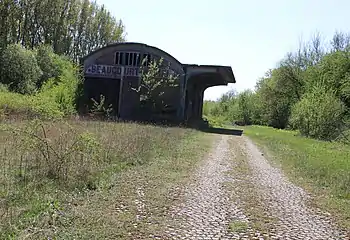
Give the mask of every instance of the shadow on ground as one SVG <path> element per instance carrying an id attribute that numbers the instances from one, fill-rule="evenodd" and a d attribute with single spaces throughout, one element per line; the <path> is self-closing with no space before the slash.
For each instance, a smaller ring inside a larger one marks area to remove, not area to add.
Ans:
<path id="1" fill-rule="evenodd" d="M 217 134 L 230 135 L 241 136 L 243 134 L 243 130 L 233 129 L 219 128 L 210 127 L 206 128 L 200 129 L 201 131 L 209 133 Z"/>
<path id="2" fill-rule="evenodd" d="M 151 120 L 120 120 L 111 118 L 107 118 L 103 116 L 85 116 L 81 115 L 80 117 L 79 115 L 79 120 L 84 121 L 102 121 L 119 122 L 136 123 L 142 125 L 151 125 L 161 127 L 180 127 L 185 128 L 196 129 L 196 130 L 208 133 L 216 134 L 229 135 L 240 136 L 243 134 L 243 130 L 236 129 L 222 128 L 213 127 L 209 126 L 208 122 L 202 120 L 199 120 L 191 122 L 183 123 L 175 122 L 172 120 L 161 120 L 157 119 Z"/>

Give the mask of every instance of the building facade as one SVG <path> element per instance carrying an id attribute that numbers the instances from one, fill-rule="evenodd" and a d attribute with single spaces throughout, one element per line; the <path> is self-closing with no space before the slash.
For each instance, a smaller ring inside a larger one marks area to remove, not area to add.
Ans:
<path id="1" fill-rule="evenodd" d="M 201 119 L 202 115 L 203 99 L 204 90 L 209 87 L 231 83 L 235 83 L 235 79 L 231 67 L 227 66 L 182 64 L 175 58 L 161 49 L 141 43 L 133 43 L 128 42 L 108 45 L 93 52 L 81 59 L 84 70 L 84 94 L 86 101 L 93 99 L 99 101 L 102 94 L 105 98 L 105 104 L 112 107 L 114 115 L 121 119 L 130 120 L 136 120 L 151 116 L 140 109 L 141 103 L 139 88 L 142 74 L 141 69 L 147 68 L 151 61 L 163 59 L 160 69 L 168 71 L 164 74 L 173 74 L 177 76 L 175 87 L 163 89 L 160 100 L 168 110 L 160 112 L 157 117 L 167 116 L 168 119 L 181 122 Z"/>

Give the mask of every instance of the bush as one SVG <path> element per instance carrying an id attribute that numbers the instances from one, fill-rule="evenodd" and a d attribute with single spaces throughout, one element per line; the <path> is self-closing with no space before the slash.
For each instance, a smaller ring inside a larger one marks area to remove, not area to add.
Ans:
<path id="1" fill-rule="evenodd" d="M 57 63 L 60 62 L 59 56 L 55 54 L 51 46 L 47 45 L 41 45 L 37 48 L 36 53 L 36 58 L 39 66 L 43 73 L 39 81 L 38 82 L 38 88 L 39 88 L 46 82 L 51 78 L 57 78 L 61 75 L 62 71 L 60 64 Z"/>
<path id="2" fill-rule="evenodd" d="M 36 90 L 36 94 L 29 96 L 7 91 L 7 85 L 0 85 L 0 91 L 4 92 L 0 97 L 0 107 L 2 115 L 6 117 L 10 116 L 33 117 L 38 117 L 46 119 L 58 118 L 76 113 L 76 104 L 79 87 L 81 82 L 77 67 L 66 57 L 54 54 L 48 47 L 43 46 L 37 50 L 37 56 L 39 60 L 39 64 L 42 68 L 44 74 L 42 74 L 38 85 L 41 85 L 40 89 Z M 37 85 L 31 85 L 31 88 L 36 89 Z M 21 51 L 26 51 L 28 50 L 21 49 Z"/>
<path id="3" fill-rule="evenodd" d="M 60 106 L 56 103 L 50 99 L 44 98 L 40 96 L 23 95 L 18 93 L 8 92 L 2 92 L 0 95 L 0 118 L 16 117 L 22 117 L 29 118 L 38 117 L 44 119 L 55 119 L 63 117 L 64 113 L 60 110 Z"/>
<path id="4" fill-rule="evenodd" d="M 8 85 L 10 91 L 12 91 L 24 94 L 33 94 L 36 90 L 36 85 L 38 81 L 42 74 L 42 72 L 32 51 L 24 49 L 19 45 L 9 45 L 4 51 L 1 56 L 0 61 L 0 82 L 4 84 Z"/>
<path id="5" fill-rule="evenodd" d="M 78 69 L 72 62 L 68 57 L 55 54 L 50 46 L 42 45 L 37 50 L 37 54 L 38 62 L 44 73 L 39 83 L 40 89 L 37 97 L 56 104 L 58 106 L 58 110 L 65 115 L 70 115 L 76 112 L 76 108 L 77 96 L 82 77 L 81 79 Z"/>
<path id="6" fill-rule="evenodd" d="M 4 84 L 0 83 L 0 92 L 8 92 L 8 86 Z"/>
<path id="7" fill-rule="evenodd" d="M 59 110 L 63 112 L 66 116 L 72 114 L 76 112 L 76 106 L 77 96 L 79 88 L 81 81 L 77 67 L 70 61 L 64 57 L 55 55 L 55 66 L 59 69 L 60 75 L 51 78 L 46 81 L 41 88 L 37 96 L 44 99 L 54 102 L 59 105 Z"/>
<path id="8" fill-rule="evenodd" d="M 301 101 L 294 105 L 290 121 L 291 125 L 295 128 L 299 130 L 301 134 L 306 136 L 324 140 L 332 140 L 338 137 L 344 126 L 344 116 L 345 108 L 343 103 L 337 98 L 333 92 L 324 88 L 325 87 L 315 86 L 311 92 L 306 94 L 302 97 Z"/>

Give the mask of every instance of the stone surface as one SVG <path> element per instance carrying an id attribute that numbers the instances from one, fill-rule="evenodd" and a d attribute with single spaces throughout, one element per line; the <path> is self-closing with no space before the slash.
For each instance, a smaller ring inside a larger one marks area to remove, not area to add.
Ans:
<path id="1" fill-rule="evenodd" d="M 284 175 L 280 169 L 272 167 L 264 156 L 250 140 L 244 137 L 228 136 L 222 135 L 211 152 L 194 174 L 192 182 L 178 190 L 183 202 L 172 208 L 169 216 L 174 224 L 167 227 L 165 239 L 321 239 L 340 239 L 349 240 L 347 236 L 336 228 L 328 214 L 316 209 L 307 206 L 307 201 L 310 197 L 304 190 L 290 182 Z M 240 184 L 239 180 L 227 172 L 231 170 L 236 161 L 231 155 L 228 142 L 230 139 L 234 141 L 236 150 L 242 153 L 251 169 L 250 179 L 254 184 L 256 190 L 261 196 L 270 215 L 277 219 L 276 223 L 268 234 L 262 234 L 253 229 L 250 221 L 242 208 L 237 195 L 229 188 L 225 187 L 226 183 Z M 245 223 L 247 227 L 240 232 L 230 231 L 230 223 L 237 221 Z"/>

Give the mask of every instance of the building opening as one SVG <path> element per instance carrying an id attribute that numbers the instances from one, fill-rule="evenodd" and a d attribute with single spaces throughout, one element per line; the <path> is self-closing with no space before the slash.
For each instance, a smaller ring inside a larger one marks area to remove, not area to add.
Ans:
<path id="1" fill-rule="evenodd" d="M 87 103 L 89 108 L 93 111 L 95 107 L 94 102 L 100 104 L 102 100 L 101 97 L 104 98 L 103 108 L 110 110 L 112 115 L 115 116 L 117 115 L 119 108 L 120 85 L 121 81 L 120 79 L 96 78 L 89 77 L 85 78 L 84 85 L 84 90 Z"/>

